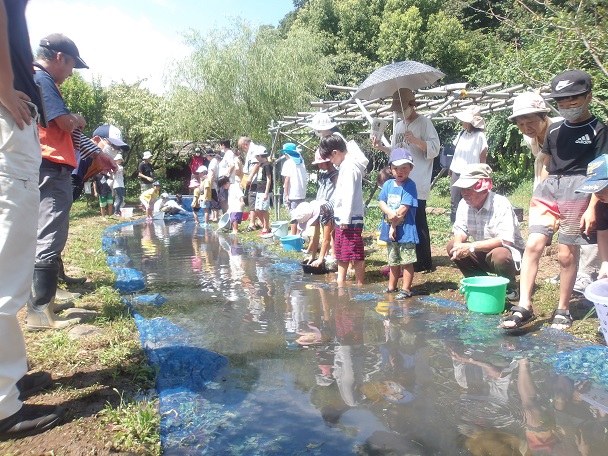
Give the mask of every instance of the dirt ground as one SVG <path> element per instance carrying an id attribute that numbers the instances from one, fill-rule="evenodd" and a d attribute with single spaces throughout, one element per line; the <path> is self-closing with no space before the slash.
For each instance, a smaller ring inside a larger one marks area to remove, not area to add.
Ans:
<path id="1" fill-rule="evenodd" d="M 59 404 L 65 407 L 67 411 L 66 419 L 61 425 L 41 435 L 25 438 L 17 441 L 0 443 L 0 455 L 93 455 L 136 454 L 117 451 L 112 445 L 117 431 L 113 426 L 103 424 L 100 415 L 108 403 L 116 407 L 121 399 L 117 391 L 126 391 L 135 394 L 133 381 L 126 371 L 105 368 L 100 358 L 109 345 L 107 339 L 87 338 L 81 350 L 76 355 L 82 361 L 69 371 L 64 370 L 65 366 L 40 361 L 31 365 L 32 370 L 46 370 L 52 373 L 55 380 L 53 387 L 31 398 L 28 402 L 36 404 Z M 465 302 L 458 290 L 460 273 L 451 263 L 445 254 L 443 248 L 434 245 L 433 254 L 436 267 L 435 272 L 415 275 L 414 286 L 426 289 L 431 295 L 461 302 Z M 556 249 L 552 246 L 542 258 L 537 283 L 558 273 Z M 138 334 L 134 331 L 122 343 L 133 344 L 132 358 L 123 360 L 125 364 L 136 361 L 142 354 L 138 351 L 139 343 Z M 379 267 L 368 265 L 368 281 L 381 281 L 386 280 L 379 272 Z M 26 334 L 27 347 L 30 352 L 39 350 L 40 339 Z M 26 311 L 22 310 L 19 316 L 23 320 Z M 46 338 L 44 343 L 52 343 L 52 339 Z M 368 244 L 373 245 L 373 241 L 368 239 Z M 61 351 L 61 346 L 57 345 L 56 349 Z"/>

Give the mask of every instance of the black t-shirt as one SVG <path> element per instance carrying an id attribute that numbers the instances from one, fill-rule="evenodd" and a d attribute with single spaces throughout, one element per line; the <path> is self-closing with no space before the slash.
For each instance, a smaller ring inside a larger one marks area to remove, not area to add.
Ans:
<path id="1" fill-rule="evenodd" d="M 138 169 L 139 173 L 140 173 L 146 176 L 154 178 L 154 168 L 152 164 L 151 163 L 147 163 L 143 161 L 139 164 Z M 150 183 L 147 179 L 140 178 L 140 182 L 148 184 Z"/>
<path id="2" fill-rule="evenodd" d="M 32 67 L 33 59 L 25 16 L 25 9 L 27 4 L 27 0 L 4 0 L 8 22 L 8 36 L 11 60 L 14 76 L 14 88 L 27 94 L 41 113 L 41 103 L 38 89 L 34 82 L 33 76 L 34 72 Z"/>
<path id="3" fill-rule="evenodd" d="M 598 201 L 595 208 L 596 214 L 596 223 L 597 231 L 603 231 L 608 229 L 608 204 L 601 201 Z"/>
<path id="4" fill-rule="evenodd" d="M 267 183 L 270 179 L 272 186 L 272 176 L 273 168 L 271 163 L 266 162 L 262 164 L 261 163 L 258 172 L 259 179 L 257 182 L 257 193 L 265 193 Z"/>
<path id="5" fill-rule="evenodd" d="M 99 173 L 93 177 L 96 186 L 98 195 L 101 196 L 107 196 L 111 194 L 112 190 L 110 186 L 108 181 L 109 179 L 107 175 L 102 173 Z"/>
<path id="6" fill-rule="evenodd" d="M 580 123 L 571 123 L 567 121 L 558 122 L 550 126 L 542 151 L 550 155 L 551 157 L 548 169 L 549 174 L 558 175 L 585 175 L 588 163 L 606 151 L 607 142 L 606 135 L 606 126 L 593 116 L 589 119 Z"/>

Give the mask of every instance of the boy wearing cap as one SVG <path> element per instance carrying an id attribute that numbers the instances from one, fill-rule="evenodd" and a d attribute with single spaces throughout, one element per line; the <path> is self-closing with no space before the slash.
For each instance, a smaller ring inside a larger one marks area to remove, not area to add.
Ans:
<path id="1" fill-rule="evenodd" d="M 483 276 L 492 273 L 510 280 L 507 286 L 507 297 L 512 298 L 517 286 L 515 278 L 525 245 L 516 216 L 508 199 L 491 191 L 492 185 L 492 169 L 486 164 L 468 164 L 453 185 L 460 190 L 462 197 L 457 209 L 455 222 L 453 226 L 454 237 L 448 244 L 446 248 L 450 258 L 466 277 Z"/>
<path id="2" fill-rule="evenodd" d="M 406 299 L 414 295 L 411 289 L 414 272 L 414 264 L 416 260 L 416 252 L 415 247 L 419 240 L 415 224 L 415 216 L 418 203 L 416 184 L 408 177 L 414 166 L 412 155 L 407 149 L 397 148 L 392 151 L 389 162 L 393 178 L 388 180 L 384 183 L 378 199 L 380 208 L 384 214 L 381 229 L 380 239 L 387 243 L 388 263 L 390 269 L 387 293 L 397 292 L 397 288 L 399 277 L 402 273 L 402 290 L 396 295 L 396 299 Z"/>
<path id="3" fill-rule="evenodd" d="M 409 88 L 401 88 L 393 94 L 391 110 L 400 114 L 401 119 L 395 127 L 392 138 L 391 147 L 385 147 L 377 138 L 373 138 L 373 146 L 389 155 L 391 150 L 402 148 L 409 150 L 416 165 L 411 173 L 410 178 L 416 185 L 418 196 L 418 209 L 416 213 L 416 226 L 420 242 L 416 246 L 417 261 L 414 265 L 415 270 L 421 272 L 430 272 L 434 270 L 432 259 L 429 228 L 426 213 L 426 202 L 430 197 L 430 191 L 434 158 L 439 155 L 440 145 L 439 137 L 431 120 L 427 117 L 416 112 L 417 102 L 414 94 Z"/>
<path id="4" fill-rule="evenodd" d="M 257 161 L 257 171 L 254 177 L 257 191 L 254 205 L 256 214 L 262 222 L 262 230 L 259 235 L 270 234 L 270 219 L 269 215 L 270 203 L 270 198 L 273 180 L 273 166 L 268 160 L 268 154 L 265 149 L 259 148 L 255 154 Z"/>
<path id="5" fill-rule="evenodd" d="M 568 70 L 554 77 L 551 83 L 552 92 L 549 97 L 555 99 L 560 115 L 565 119 L 550 126 L 542 150 L 547 155 L 544 162 L 548 175 L 535 189 L 530 205 L 530 220 L 529 235 L 522 263 L 520 283 L 520 302 L 500 324 L 506 329 L 514 329 L 533 319 L 532 294 L 541 256 L 546 245 L 558 229 L 558 255 L 560 267 L 560 289 L 558 305 L 551 322 L 551 327 L 557 329 L 567 329 L 573 324 L 569 309 L 571 297 L 576 277 L 580 246 L 595 242 L 589 236 L 595 228 L 595 206 L 598 198 L 574 191 L 583 184 L 588 164 L 606 150 L 606 126 L 590 113 L 589 106 L 592 99 L 592 83 L 590 74 L 580 70 Z"/>
<path id="6" fill-rule="evenodd" d="M 142 192 L 143 192 L 152 188 L 154 180 L 154 168 L 151 163 L 152 153 L 149 151 L 144 151 L 141 161 L 138 166 L 138 176 L 140 179 L 140 188 Z"/>

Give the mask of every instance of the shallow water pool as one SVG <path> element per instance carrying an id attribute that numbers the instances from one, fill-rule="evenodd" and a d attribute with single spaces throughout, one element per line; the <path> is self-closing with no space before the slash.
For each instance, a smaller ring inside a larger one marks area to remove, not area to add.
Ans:
<path id="1" fill-rule="evenodd" d="M 128 267 L 142 272 L 147 288 L 131 296 L 144 346 L 157 369 L 164 454 L 357 455 L 606 455 L 608 396 L 605 387 L 573 374 L 569 376 L 555 373 L 553 355 L 582 348 L 585 344 L 555 331 L 543 330 L 517 337 L 505 335 L 498 327 L 498 317 L 470 313 L 460 304 L 430 297 L 399 302 L 382 293 L 384 284 L 338 288 L 330 276 L 303 275 L 299 265 L 267 253 L 261 245 L 239 245 L 238 239 L 197 228 L 189 221 L 158 222 L 120 225 L 108 231 L 110 258 L 130 258 Z"/>

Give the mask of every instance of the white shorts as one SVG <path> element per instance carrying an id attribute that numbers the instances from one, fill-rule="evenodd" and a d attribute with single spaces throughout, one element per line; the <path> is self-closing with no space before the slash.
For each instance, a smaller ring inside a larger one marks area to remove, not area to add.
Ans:
<path id="1" fill-rule="evenodd" d="M 258 211 L 268 211 L 270 208 L 270 200 L 271 196 L 269 194 L 267 199 L 265 201 L 264 198 L 265 193 L 256 193 L 255 206 L 255 210 Z"/>

